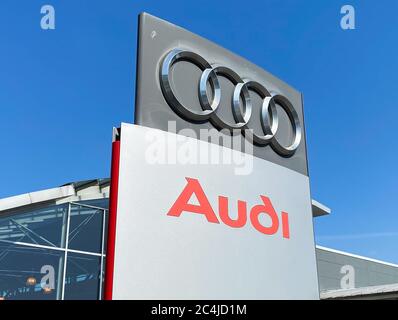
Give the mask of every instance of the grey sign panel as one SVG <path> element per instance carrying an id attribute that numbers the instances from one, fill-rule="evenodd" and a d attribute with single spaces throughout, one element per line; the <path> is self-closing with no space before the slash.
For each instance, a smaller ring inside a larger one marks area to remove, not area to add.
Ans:
<path id="1" fill-rule="evenodd" d="M 231 147 L 242 152 L 241 146 L 250 139 L 252 143 L 254 156 L 261 158 L 308 176 L 303 109 L 301 93 L 254 64 L 209 41 L 186 30 L 143 12 L 139 19 L 139 34 L 138 47 L 135 116 L 135 124 L 169 131 L 169 121 L 175 121 L 177 133 L 183 129 L 191 129 L 199 135 L 200 129 L 224 129 L 242 132 L 237 136 L 242 142 Z M 247 134 L 247 128 L 252 130 L 252 137 Z"/>

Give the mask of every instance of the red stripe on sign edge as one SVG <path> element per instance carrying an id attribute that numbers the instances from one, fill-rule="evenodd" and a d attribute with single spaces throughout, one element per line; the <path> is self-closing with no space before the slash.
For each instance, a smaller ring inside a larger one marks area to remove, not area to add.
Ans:
<path id="1" fill-rule="evenodd" d="M 111 171 L 110 192 L 109 205 L 108 228 L 107 246 L 106 257 L 105 279 L 104 284 L 104 300 L 112 300 L 113 292 L 114 263 L 115 250 L 116 230 L 117 214 L 118 192 L 119 173 L 120 155 L 120 141 L 114 141 L 112 144 L 112 156 Z"/>

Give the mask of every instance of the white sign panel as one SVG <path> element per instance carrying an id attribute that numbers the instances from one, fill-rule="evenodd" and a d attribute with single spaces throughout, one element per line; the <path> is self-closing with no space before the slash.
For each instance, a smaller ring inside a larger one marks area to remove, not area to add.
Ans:
<path id="1" fill-rule="evenodd" d="M 199 140 L 137 125 L 122 124 L 121 130 L 119 175 L 118 179 L 117 214 L 114 249 L 113 299 L 319 299 L 309 182 L 307 176 L 265 160 Z M 204 163 L 191 161 L 196 157 L 204 159 L 203 152 L 210 150 L 226 158 L 241 159 L 227 164 Z M 188 153 L 188 161 L 180 160 Z M 169 150 L 159 150 L 162 145 Z"/>

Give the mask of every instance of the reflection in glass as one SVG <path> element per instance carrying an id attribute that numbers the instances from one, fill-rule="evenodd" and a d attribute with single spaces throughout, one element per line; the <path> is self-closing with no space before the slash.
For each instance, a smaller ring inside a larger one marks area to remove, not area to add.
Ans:
<path id="1" fill-rule="evenodd" d="M 73 253 L 68 253 L 65 283 L 65 300 L 94 300 L 98 299 L 100 283 L 101 258 L 97 256 Z"/>
<path id="2" fill-rule="evenodd" d="M 58 280 L 59 271 L 62 270 L 63 253 L 62 251 L 16 245 L 0 241 L 0 296 L 7 300 L 52 300 L 56 299 L 59 292 Z M 45 268 L 50 269 L 54 272 L 49 276 L 48 272 L 43 272 Z"/>
<path id="3" fill-rule="evenodd" d="M 43 245 L 53 247 L 60 247 L 62 239 L 62 231 L 68 207 L 68 205 L 62 205 L 60 206 L 51 206 L 34 210 L 28 212 L 17 214 L 13 214 L 1 217 L 0 222 L 0 240 L 29 243 Z"/>
<path id="4" fill-rule="evenodd" d="M 69 232 L 69 244 L 67 248 L 81 251 L 101 253 L 102 245 L 102 230 L 104 210 L 95 209 L 73 204 L 71 207 L 71 212 Z"/>
<path id="5" fill-rule="evenodd" d="M 80 204 L 92 206 L 104 209 L 108 209 L 109 203 L 109 199 L 107 198 L 103 198 L 99 199 L 87 200 L 77 202 L 77 203 L 82 203 Z"/>

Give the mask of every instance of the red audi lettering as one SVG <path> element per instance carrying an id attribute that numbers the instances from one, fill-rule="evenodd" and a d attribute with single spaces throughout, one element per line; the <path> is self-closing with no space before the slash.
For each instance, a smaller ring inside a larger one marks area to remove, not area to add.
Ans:
<path id="1" fill-rule="evenodd" d="M 284 212 L 282 212 L 282 231 L 283 237 L 289 239 L 290 237 L 290 233 L 288 217 L 288 213 Z"/>
<path id="2" fill-rule="evenodd" d="M 179 217 L 183 211 L 194 213 L 203 214 L 209 222 L 214 223 L 219 223 L 218 219 L 211 206 L 198 180 L 190 178 L 186 178 L 187 182 L 188 182 L 184 189 L 171 208 L 168 213 L 169 216 L 174 216 Z M 199 205 L 194 205 L 188 203 L 194 193 L 198 199 Z"/>
<path id="3" fill-rule="evenodd" d="M 228 197 L 219 196 L 219 215 L 221 220 L 227 225 L 234 228 L 239 228 L 243 227 L 246 223 L 247 219 L 247 205 L 245 201 L 238 200 L 238 218 L 235 220 L 231 219 L 229 215 L 228 201 Z"/>
<path id="4" fill-rule="evenodd" d="M 260 196 L 264 204 L 262 205 L 257 205 L 253 207 L 250 213 L 250 217 L 253 227 L 260 232 L 267 235 L 271 235 L 275 234 L 278 230 L 279 226 L 279 220 L 277 214 L 270 201 L 268 197 Z M 268 216 L 271 220 L 271 225 L 267 227 L 264 226 L 260 223 L 259 218 L 260 214 L 264 214 Z"/>
<path id="5" fill-rule="evenodd" d="M 188 212 L 192 213 L 201 214 L 205 216 L 208 222 L 215 223 L 220 223 L 202 187 L 197 179 L 186 177 L 187 184 L 169 211 L 167 215 L 178 217 L 184 212 Z M 267 196 L 259 195 L 263 203 L 255 206 L 250 210 L 250 220 L 253 227 L 262 234 L 269 235 L 273 235 L 277 233 L 281 222 L 282 230 L 282 236 L 287 239 L 290 239 L 289 217 L 287 212 L 281 212 L 281 216 L 279 221 L 278 214 L 274 208 L 270 199 Z M 233 228 L 241 228 L 245 226 L 247 222 L 247 201 L 237 200 L 237 216 L 235 220 L 230 217 L 229 198 L 224 196 L 218 196 L 218 202 L 219 216 L 221 221 L 225 224 Z M 199 205 L 190 204 L 189 202 L 193 194 L 198 198 Z M 270 221 L 265 225 L 260 222 L 261 216 Z"/>

